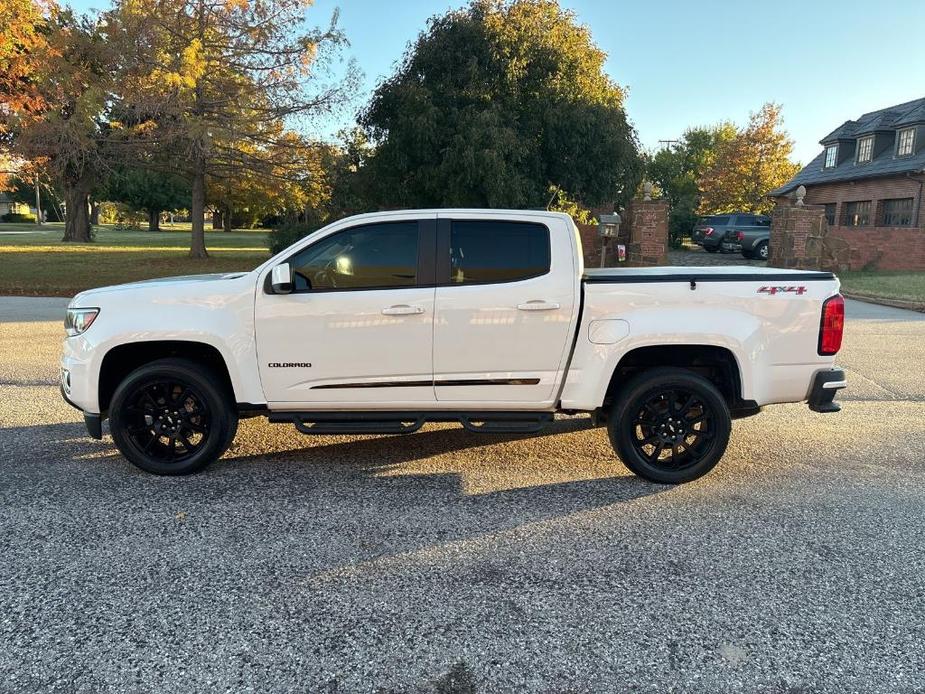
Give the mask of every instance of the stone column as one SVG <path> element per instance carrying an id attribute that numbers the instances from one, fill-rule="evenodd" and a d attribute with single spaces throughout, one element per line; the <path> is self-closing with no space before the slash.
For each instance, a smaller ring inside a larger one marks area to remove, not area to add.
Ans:
<path id="1" fill-rule="evenodd" d="M 669 207 L 666 200 L 647 200 L 633 199 L 626 208 L 617 243 L 626 245 L 626 262 L 618 264 L 633 267 L 667 265 L 668 235 L 668 217 Z"/>
<path id="2" fill-rule="evenodd" d="M 846 244 L 838 239 L 828 237 L 828 226 L 825 216 L 825 206 L 808 205 L 800 206 L 783 201 L 778 203 L 773 212 L 770 232 L 768 265 L 772 267 L 815 270 L 833 270 L 844 269 L 849 264 L 850 258 L 845 254 L 851 254 Z"/>

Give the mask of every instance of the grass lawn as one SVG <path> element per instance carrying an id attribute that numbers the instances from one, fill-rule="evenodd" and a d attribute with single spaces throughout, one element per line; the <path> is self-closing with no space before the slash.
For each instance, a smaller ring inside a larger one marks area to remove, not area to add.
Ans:
<path id="1" fill-rule="evenodd" d="M 893 299 L 911 302 L 925 306 L 925 272 L 902 271 L 864 272 L 859 271 L 838 273 L 843 290 L 872 298 Z"/>
<path id="2" fill-rule="evenodd" d="M 97 228 L 95 242 L 87 244 L 62 243 L 63 225 L 52 223 L 39 227 L 33 224 L 0 224 L 0 295 L 70 296 L 89 288 L 166 276 L 251 270 L 270 256 L 266 246 L 267 230 L 247 230 L 228 232 L 206 230 L 206 244 L 211 257 L 205 260 L 196 260 L 188 257 L 190 238 L 189 224 L 165 225 L 163 232 L 117 231 L 104 225 Z"/>

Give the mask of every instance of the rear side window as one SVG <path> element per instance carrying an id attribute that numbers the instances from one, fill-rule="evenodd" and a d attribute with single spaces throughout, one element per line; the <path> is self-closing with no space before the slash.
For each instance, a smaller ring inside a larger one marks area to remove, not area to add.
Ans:
<path id="1" fill-rule="evenodd" d="M 414 221 L 359 226 L 336 233 L 306 248 L 288 260 L 295 274 L 295 291 L 390 288 L 416 286 L 418 250 L 418 224 Z"/>
<path id="2" fill-rule="evenodd" d="M 451 262 L 450 267 L 450 284 L 457 284 L 511 282 L 545 274 L 550 270 L 550 252 L 549 229 L 543 225 L 530 223 L 495 221 L 454 221 L 451 226 L 450 243 Z"/>
<path id="3" fill-rule="evenodd" d="M 730 220 L 730 215 L 716 215 L 702 218 L 699 223 L 701 225 L 707 225 L 724 226 L 729 224 Z"/>
<path id="4" fill-rule="evenodd" d="M 753 215 L 738 215 L 736 224 L 743 226 L 756 226 L 756 217 Z"/>

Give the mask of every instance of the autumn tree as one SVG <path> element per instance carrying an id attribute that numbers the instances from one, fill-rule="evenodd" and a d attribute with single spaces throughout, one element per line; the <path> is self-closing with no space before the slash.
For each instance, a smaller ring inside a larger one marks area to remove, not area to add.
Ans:
<path id="1" fill-rule="evenodd" d="M 750 117 L 749 123 L 733 137 L 718 144 L 711 164 L 704 172 L 699 181 L 701 192 L 699 211 L 703 213 L 742 211 L 765 213 L 772 209 L 774 203 L 767 196 L 768 192 L 784 184 L 796 174 L 800 167 L 790 160 L 793 143 L 782 127 L 781 109 L 778 104 L 768 103 Z"/>
<path id="2" fill-rule="evenodd" d="M 394 75 L 380 84 L 360 120 L 377 150 L 364 168 L 371 188 L 380 206 L 418 206 L 545 207 L 560 198 L 581 201 L 589 206 L 630 196 L 641 174 L 635 134 L 624 115 L 624 91 L 604 73 L 605 53 L 594 44 L 588 28 L 577 23 L 575 15 L 552 0 L 475 0 L 465 8 L 431 18 L 426 29 L 412 45 Z"/>
<path id="3" fill-rule="evenodd" d="M 1 60 L 8 70 L 0 80 L 4 108 L 0 114 L 0 131 L 12 152 L 27 161 L 41 161 L 53 180 L 63 191 L 66 207 L 65 241 L 90 241 L 89 197 L 105 164 L 108 135 L 105 113 L 114 75 L 113 62 L 118 48 L 106 39 L 100 24 L 93 17 L 82 17 L 53 6 L 34 5 L 32 13 L 20 11 L 21 25 L 32 22 L 32 28 L 19 27 L 13 34 L 15 46 L 12 51 L 4 38 Z M 15 0 L 13 6 L 23 8 L 22 0 Z"/>
<path id="4" fill-rule="evenodd" d="M 683 235 L 689 234 L 696 220 L 701 200 L 700 181 L 706 171 L 712 168 L 719 148 L 737 137 L 737 130 L 731 122 L 725 122 L 711 127 L 692 127 L 685 131 L 677 142 L 649 156 L 646 163 L 646 177 L 659 187 L 670 206 L 669 227 L 671 238 L 678 242 Z"/>
<path id="5" fill-rule="evenodd" d="M 285 123 L 325 113 L 343 101 L 353 74 L 341 82 L 326 81 L 325 64 L 344 40 L 334 20 L 323 30 L 308 27 L 305 17 L 311 0 L 116 0 L 114 8 L 107 16 L 111 30 L 131 38 L 134 48 L 126 53 L 120 75 L 119 107 L 135 114 L 136 124 L 126 136 L 151 140 L 177 153 L 173 165 L 191 180 L 192 257 L 206 257 L 203 218 L 208 182 L 250 173 L 264 178 L 285 180 L 298 174 L 299 158 L 284 161 L 279 145 L 286 136 Z"/>

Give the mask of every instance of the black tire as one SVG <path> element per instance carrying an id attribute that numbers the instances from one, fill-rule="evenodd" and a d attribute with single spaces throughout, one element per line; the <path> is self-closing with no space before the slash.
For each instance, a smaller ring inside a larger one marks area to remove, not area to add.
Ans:
<path id="1" fill-rule="evenodd" d="M 754 259 L 754 254 L 750 251 L 742 250 L 741 255 L 746 259 L 750 259 L 748 260 Z"/>
<path id="2" fill-rule="evenodd" d="M 613 447 L 623 463 L 638 476 L 657 483 L 676 484 L 692 481 L 706 474 L 719 462 L 727 447 L 731 429 L 731 415 L 723 396 L 710 381 L 686 369 L 665 367 L 650 369 L 635 376 L 626 383 L 608 418 L 608 433 Z"/>
<path id="3" fill-rule="evenodd" d="M 160 475 L 183 475 L 197 472 L 221 456 L 230 445 L 237 430 L 238 419 L 232 396 L 227 392 L 227 388 L 215 374 L 192 361 L 178 358 L 165 358 L 143 366 L 130 373 L 116 388 L 109 409 L 110 430 L 117 448 L 131 462 L 145 471 Z"/>
<path id="4" fill-rule="evenodd" d="M 755 258 L 761 260 L 768 260 L 769 252 L 769 244 L 767 241 L 763 241 L 756 245 L 754 252 Z"/>
<path id="5" fill-rule="evenodd" d="M 713 246 L 708 246 L 704 245 L 703 247 L 706 252 L 711 253 L 715 253 L 719 251 L 719 247 Z"/>

